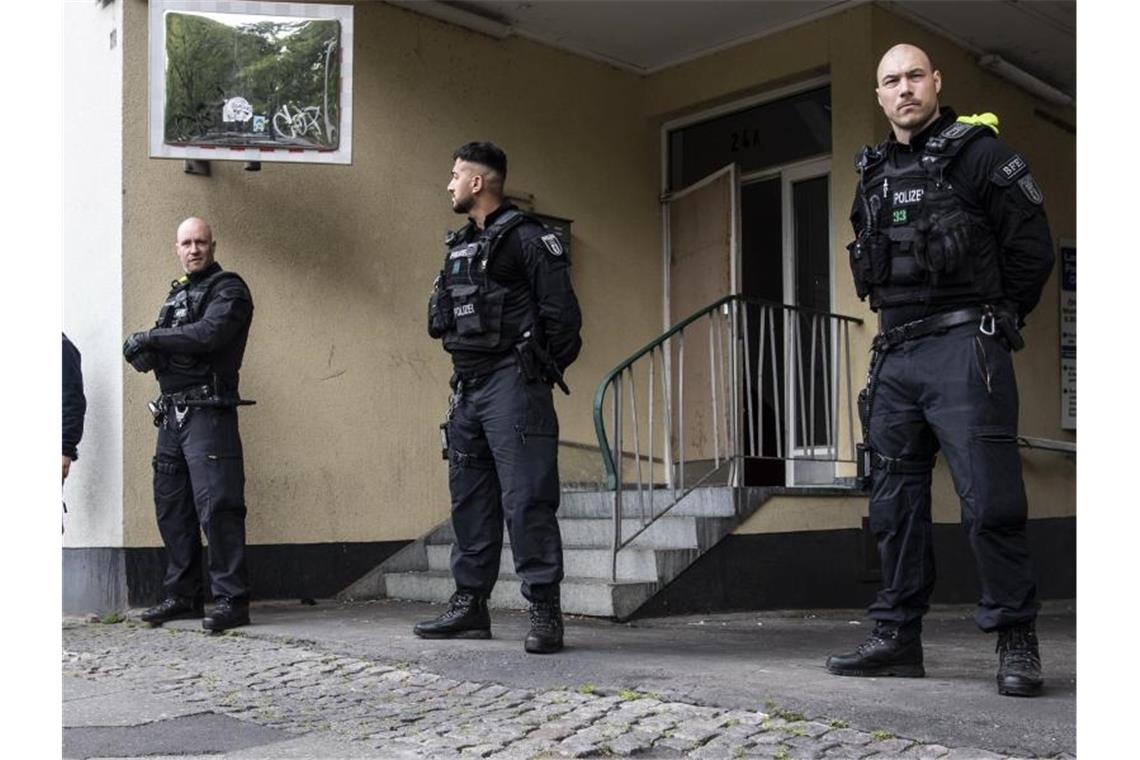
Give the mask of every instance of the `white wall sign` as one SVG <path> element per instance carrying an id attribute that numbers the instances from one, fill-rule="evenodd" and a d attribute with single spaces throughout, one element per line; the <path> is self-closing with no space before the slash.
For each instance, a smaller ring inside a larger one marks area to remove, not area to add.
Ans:
<path id="1" fill-rule="evenodd" d="M 149 125 L 151 158 L 352 164 L 352 85 L 353 13 L 352 5 L 282 3 L 247 0 L 150 0 L 149 9 Z"/>

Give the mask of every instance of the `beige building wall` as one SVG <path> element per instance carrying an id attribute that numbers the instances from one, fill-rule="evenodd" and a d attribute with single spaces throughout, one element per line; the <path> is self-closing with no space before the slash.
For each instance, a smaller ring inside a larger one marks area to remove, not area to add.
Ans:
<path id="1" fill-rule="evenodd" d="M 215 162 L 209 179 L 183 174 L 181 162 L 148 159 L 146 139 L 146 4 L 139 0 L 124 3 L 123 333 L 150 324 L 177 268 L 172 246 L 175 226 L 188 214 L 202 215 L 215 226 L 220 263 L 241 273 L 251 285 L 256 306 L 241 389 L 259 405 L 243 410 L 250 542 L 267 544 L 410 539 L 447 516 L 446 465 L 439 459 L 437 427 L 446 406 L 447 357 L 424 329 L 426 297 L 440 262 L 442 234 L 463 220 L 451 213 L 444 191 L 453 148 L 470 139 L 493 139 L 510 155 L 509 193 L 534 195 L 536 211 L 573 219 L 574 277 L 584 316 L 582 356 L 567 374 L 573 396 L 556 395 L 564 440 L 594 445 L 591 405 L 595 383 L 616 363 L 661 331 L 660 127 L 672 119 L 828 73 L 831 80 L 833 129 L 832 188 L 835 311 L 864 318 L 864 329 L 852 331 L 857 346 L 869 347 L 875 318 L 854 294 L 846 261 L 855 150 L 886 135 L 887 124 L 873 98 L 873 76 L 878 57 L 894 42 L 908 40 L 928 48 L 945 77 L 943 100 L 963 113 L 990 110 L 1002 116 L 1002 134 L 1026 156 L 1045 192 L 1054 238 L 1075 237 L 1075 136 L 1034 115 L 1039 102 L 977 68 L 971 56 L 945 40 L 869 4 L 644 77 L 515 38 L 497 40 L 377 2 L 356 4 L 354 164 L 347 167 L 264 164 L 261 173 L 244 172 L 240 163 Z M 1031 348 L 1015 359 L 1022 391 L 1022 433 L 1071 440 L 1060 428 L 1057 283 L 1053 277 L 1026 333 Z M 149 490 L 154 433 L 144 406 L 156 385 L 124 366 L 124 541 L 127 546 L 159 545 Z M 1075 515 L 1075 465 L 1058 454 L 1035 453 L 1024 456 L 1032 517 Z M 743 532 L 854 527 L 856 499 L 813 501 L 784 500 L 741 527 Z M 957 521 L 957 502 L 942 464 L 935 473 L 936 520 Z M 853 373 L 865 376 L 866 351 L 856 350 Z M 1072 109 L 1044 109 L 1075 125 Z"/>
<path id="2" fill-rule="evenodd" d="M 240 411 L 246 461 L 249 542 L 264 544 L 412 539 L 446 518 L 449 510 L 445 463 L 440 459 L 437 427 L 446 408 L 450 364 L 439 344 L 426 335 L 426 301 L 443 256 L 442 234 L 465 220 L 452 213 L 445 191 L 455 147 L 472 139 L 492 139 L 508 151 L 508 192 L 534 195 L 536 211 L 573 219 L 573 275 L 584 315 L 582 358 L 567 372 L 573 395 L 555 394 L 564 439 L 593 445 L 591 406 L 594 384 L 626 354 L 658 332 L 660 310 L 656 145 L 647 139 L 638 76 L 520 39 L 498 40 L 374 1 L 355 5 L 354 163 L 347 167 L 264 164 L 260 173 L 245 172 L 240 163 L 213 162 L 211 178 L 183 174 L 182 162 L 147 158 L 146 3 L 128 0 L 125 4 L 124 90 L 123 333 L 152 324 L 170 280 L 179 274 L 173 248 L 174 229 L 185 215 L 201 215 L 215 226 L 219 262 L 243 275 L 252 289 L 255 313 L 242 374 L 242 394 L 259 402 Z M 150 491 L 154 434 L 144 403 L 157 392 L 152 376 L 140 376 L 124 365 L 124 529 L 126 546 L 159 546 Z"/>

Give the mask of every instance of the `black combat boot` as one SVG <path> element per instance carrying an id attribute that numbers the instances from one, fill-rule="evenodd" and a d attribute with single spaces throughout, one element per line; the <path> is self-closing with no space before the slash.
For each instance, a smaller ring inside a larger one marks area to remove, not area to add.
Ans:
<path id="1" fill-rule="evenodd" d="M 417 637 L 432 639 L 455 638 L 474 639 L 491 639 L 490 618 L 487 606 L 487 597 L 469 589 L 459 589 L 450 597 L 448 609 L 435 619 L 416 623 L 412 631 Z"/>
<path id="2" fill-rule="evenodd" d="M 154 626 L 158 626 L 170 620 L 191 619 L 201 619 L 204 614 L 204 606 L 201 598 L 195 598 L 181 597 L 171 594 L 156 606 L 147 609 L 141 615 L 141 620 Z"/>
<path id="3" fill-rule="evenodd" d="M 919 631 L 908 631 L 880 621 L 874 630 L 863 643 L 859 645 L 853 653 L 828 657 L 826 664 L 827 670 L 832 674 L 846 676 L 877 676 L 924 677 L 923 655 Z"/>
<path id="4" fill-rule="evenodd" d="M 210 616 L 204 618 L 202 624 L 204 629 L 211 631 L 218 632 L 245 625 L 250 624 L 249 607 L 248 599 L 237 599 L 226 597 L 216 597 L 215 606 Z"/>
<path id="5" fill-rule="evenodd" d="M 529 613 L 531 628 L 525 640 L 525 651 L 529 653 L 549 654 L 559 652 L 563 647 L 563 640 L 564 628 L 559 596 L 555 595 L 551 598 L 538 600 L 531 603 Z"/>
<path id="6" fill-rule="evenodd" d="M 999 695 L 1033 697 L 1041 693 L 1043 683 L 1038 643 L 1033 623 L 1026 623 L 999 630 L 996 650 L 999 654 L 1000 662 L 996 677 Z"/>

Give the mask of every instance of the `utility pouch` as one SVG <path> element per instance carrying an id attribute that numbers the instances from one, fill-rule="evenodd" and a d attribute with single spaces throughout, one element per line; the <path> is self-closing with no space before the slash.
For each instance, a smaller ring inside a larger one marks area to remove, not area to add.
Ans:
<path id="1" fill-rule="evenodd" d="M 857 239 L 848 244 L 849 260 L 857 295 L 863 301 L 870 293 L 872 285 L 869 254 L 862 239 Z"/>
<path id="2" fill-rule="evenodd" d="M 498 350 L 501 339 L 501 326 L 505 289 L 498 289 L 489 293 L 483 290 L 477 285 L 454 285 L 450 287 L 452 302 L 451 312 L 454 318 L 454 328 L 444 339 L 444 347 L 448 350 Z"/>
<path id="3" fill-rule="evenodd" d="M 483 300 L 478 285 L 453 286 L 450 290 L 451 310 L 456 331 L 460 336 L 479 335 L 485 332 L 483 317 Z"/>
<path id="4" fill-rule="evenodd" d="M 862 443 L 856 443 L 856 463 L 857 467 L 856 482 L 857 487 L 863 490 L 868 490 L 871 486 L 872 458 L 872 452 L 870 448 Z"/>
<path id="5" fill-rule="evenodd" d="M 454 321 L 451 296 L 447 289 L 440 287 L 436 287 L 429 298 L 428 315 L 429 333 L 434 337 L 438 337 L 452 328 Z"/>
<path id="6" fill-rule="evenodd" d="M 891 241 L 888 235 L 880 233 L 873 233 L 865 243 L 868 251 L 871 281 L 874 285 L 882 285 L 888 283 L 891 276 L 892 266 L 890 248 Z"/>
<path id="7" fill-rule="evenodd" d="M 864 299 L 869 295 L 873 286 L 886 284 L 891 277 L 890 240 L 888 236 L 876 232 L 860 236 L 848 246 L 851 269 L 859 298 Z"/>

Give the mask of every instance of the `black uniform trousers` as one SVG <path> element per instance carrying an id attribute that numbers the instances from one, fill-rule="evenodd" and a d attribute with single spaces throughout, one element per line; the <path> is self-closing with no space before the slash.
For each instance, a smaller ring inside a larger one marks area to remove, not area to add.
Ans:
<path id="1" fill-rule="evenodd" d="M 871 408 L 870 443 L 876 454 L 910 464 L 931 461 L 940 449 L 945 456 L 961 506 L 962 523 L 972 549 L 982 588 L 975 621 L 985 632 L 1036 619 L 1036 586 L 1026 538 L 1027 505 L 1017 442 L 1018 398 L 1011 353 L 997 337 L 983 334 L 974 322 L 897 345 L 883 357 Z M 871 527 L 877 539 L 884 583 L 869 611 L 870 618 L 919 629 L 935 582 L 931 508 L 931 470 L 912 471 L 910 466 L 892 468 L 876 459 L 869 510 Z"/>
<path id="2" fill-rule="evenodd" d="M 243 456 L 236 408 L 192 407 L 179 429 L 172 406 L 159 430 L 154 465 L 154 494 L 158 526 L 166 549 L 168 564 L 164 584 L 168 593 L 182 597 L 202 597 L 202 550 L 199 525 L 208 542 L 210 587 L 214 597 L 249 598 L 249 586 L 245 560 L 245 517 Z"/>
<path id="3" fill-rule="evenodd" d="M 505 517 L 517 575 L 522 579 L 522 595 L 532 602 L 551 598 L 563 577 L 562 544 L 556 514 L 561 499 L 557 465 L 558 427 L 550 386 L 541 382 L 527 382 L 513 363 L 459 386 L 459 397 L 448 424 L 451 515 L 456 538 L 450 561 L 456 586 L 489 596 L 499 575 Z"/>

